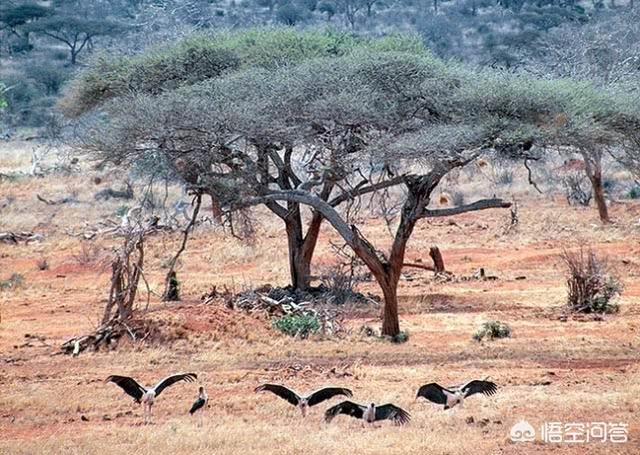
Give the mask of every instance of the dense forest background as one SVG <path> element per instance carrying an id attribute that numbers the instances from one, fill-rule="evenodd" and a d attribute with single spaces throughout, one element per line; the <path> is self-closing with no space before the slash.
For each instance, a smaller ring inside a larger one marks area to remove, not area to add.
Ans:
<path id="1" fill-rule="evenodd" d="M 79 68 L 104 51 L 130 53 L 171 41 L 192 33 L 274 24 L 303 28 L 330 28 L 343 32 L 380 36 L 400 32 L 417 34 L 438 57 L 462 61 L 468 64 L 496 67 L 556 77 L 570 77 L 593 80 L 596 84 L 635 86 L 640 69 L 640 15 L 632 0 L 624 2 L 595 0 L 587 2 L 567 0 L 248 0 L 56 0 L 45 2 L 3 0 L 0 10 L 0 93 L 4 99 L 0 117 L 0 135 L 8 139 L 25 127 L 51 127 L 57 124 L 55 105 L 66 83 Z"/>

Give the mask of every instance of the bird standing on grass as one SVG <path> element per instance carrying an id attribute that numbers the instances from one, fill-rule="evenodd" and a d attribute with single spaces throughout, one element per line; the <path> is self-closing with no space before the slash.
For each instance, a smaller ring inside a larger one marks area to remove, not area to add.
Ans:
<path id="1" fill-rule="evenodd" d="M 335 387 L 327 387 L 318 390 L 305 397 L 301 396 L 285 386 L 274 384 L 263 384 L 256 388 L 255 393 L 260 392 L 267 391 L 271 392 L 287 401 L 291 404 L 299 408 L 304 418 L 308 408 L 315 405 L 332 398 L 335 396 L 342 396 L 351 397 L 352 393 L 350 389 Z"/>
<path id="2" fill-rule="evenodd" d="M 198 412 L 198 427 L 203 425 L 204 414 L 208 401 L 208 397 L 204 389 L 204 387 L 200 386 L 199 389 L 198 397 L 192 406 L 189 412 L 192 416 L 193 415 Z"/>
<path id="3" fill-rule="evenodd" d="M 388 404 L 377 406 L 373 403 L 368 406 L 361 405 L 350 401 L 344 401 L 330 408 L 325 413 L 325 421 L 328 423 L 339 414 L 344 414 L 356 418 L 361 419 L 372 425 L 376 421 L 387 420 L 391 420 L 397 425 L 404 425 L 410 421 L 410 414 L 404 410 L 392 404 Z"/>
<path id="4" fill-rule="evenodd" d="M 489 396 L 494 395 L 497 391 L 497 385 L 491 381 L 481 380 L 473 380 L 461 386 L 456 386 L 447 388 L 443 387 L 436 383 L 432 383 L 421 386 L 417 393 L 416 400 L 421 396 L 434 403 L 444 405 L 445 410 L 452 408 L 458 404 L 463 408 L 464 399 L 474 394 L 479 393 Z"/>
<path id="5" fill-rule="evenodd" d="M 144 423 L 151 423 L 151 409 L 156 399 L 164 389 L 180 381 L 193 382 L 198 376 L 194 373 L 185 373 L 183 374 L 176 374 L 165 378 L 153 387 L 147 388 L 143 387 L 131 377 L 112 375 L 107 378 L 105 382 L 113 382 L 125 391 L 129 395 L 134 398 L 135 403 L 142 403 L 144 406 Z"/>

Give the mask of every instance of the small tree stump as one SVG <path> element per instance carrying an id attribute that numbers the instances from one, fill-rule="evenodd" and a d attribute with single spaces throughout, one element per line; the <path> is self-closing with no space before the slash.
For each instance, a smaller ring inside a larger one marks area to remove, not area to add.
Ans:
<path id="1" fill-rule="evenodd" d="M 172 271 L 170 274 L 166 293 L 163 299 L 165 301 L 180 301 L 179 290 L 179 283 L 176 272 Z"/>

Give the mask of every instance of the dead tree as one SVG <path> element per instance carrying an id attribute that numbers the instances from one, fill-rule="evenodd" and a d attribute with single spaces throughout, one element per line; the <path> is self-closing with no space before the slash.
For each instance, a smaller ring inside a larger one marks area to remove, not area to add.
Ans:
<path id="1" fill-rule="evenodd" d="M 179 284 L 175 270 L 175 267 L 180 256 L 186 248 L 189 234 L 194 228 L 201 204 L 202 194 L 198 194 L 194 199 L 195 203 L 193 213 L 191 219 L 183 231 L 183 237 L 180 247 L 169 263 L 169 268 L 165 280 L 165 288 L 162 296 L 163 301 L 176 301 L 180 300 L 178 286 Z"/>
<path id="2" fill-rule="evenodd" d="M 123 247 L 116 254 L 112 263 L 112 271 L 111 284 L 108 301 L 101 321 L 103 325 L 106 324 L 114 318 L 124 321 L 130 318 L 133 312 L 139 283 L 143 269 L 144 257 L 144 239 L 145 231 L 137 231 L 126 237 Z M 116 312 L 114 315 L 114 308 Z"/>
<path id="3" fill-rule="evenodd" d="M 91 334 L 75 337 L 62 344 L 62 350 L 67 353 L 76 356 L 81 352 L 91 347 L 96 350 L 103 346 L 109 346 L 123 336 L 127 336 L 135 341 L 143 337 L 146 330 L 144 323 L 135 323 L 133 316 L 136 309 L 136 303 L 138 287 L 142 278 L 147 286 L 147 306 L 149 302 L 150 290 L 145 278 L 143 269 L 144 261 L 144 243 L 146 235 L 158 230 L 153 224 L 144 226 L 138 222 L 135 226 L 131 226 L 126 230 L 118 233 L 124 237 L 123 245 L 114 255 L 111 266 L 112 273 L 110 283 L 109 295 L 99 327 Z"/>

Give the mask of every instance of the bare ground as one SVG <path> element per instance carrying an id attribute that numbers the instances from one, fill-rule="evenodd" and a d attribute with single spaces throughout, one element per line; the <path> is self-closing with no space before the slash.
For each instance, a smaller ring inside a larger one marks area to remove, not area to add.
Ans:
<path id="1" fill-rule="evenodd" d="M 640 204 L 614 204 L 611 211 L 618 224 L 601 228 L 593 211 L 567 207 L 562 201 L 531 197 L 521 203 L 521 227 L 506 236 L 501 232 L 510 215 L 502 210 L 456 217 L 454 224 L 446 220 L 421 222 L 410 245 L 409 259 L 427 258 L 428 245 L 439 244 L 449 269 L 457 275 L 470 275 L 482 266 L 499 280 L 435 283 L 428 273 L 409 269 L 400 289 L 401 326 L 411 334 L 408 343 L 398 345 L 361 336 L 359 326 L 379 327 L 379 307 L 345 307 L 351 332 L 342 338 L 295 340 L 276 333 L 266 320 L 241 315 L 216 305 L 202 306 L 197 298 L 213 284 L 239 290 L 267 283 L 284 285 L 287 281 L 286 242 L 273 220 L 265 221 L 255 244 L 247 245 L 213 229 L 201 228 L 188 248 L 178 275 L 183 281 L 184 303 L 164 305 L 151 297 L 152 316 L 165 324 L 172 342 L 147 346 L 132 343 L 112 352 L 88 353 L 75 358 L 59 354 L 60 343 L 94 328 L 103 307 L 109 275 L 97 265 L 77 263 L 80 242 L 66 231 L 81 228 L 86 219 L 114 210 L 118 203 L 89 210 L 81 204 L 62 208 L 37 205 L 30 193 L 36 185 L 44 185 L 49 193 L 64 192 L 65 185 L 82 185 L 82 177 L 74 177 L 63 183 L 45 179 L 0 183 L 0 194 L 15 194 L 16 200 L 4 213 L 4 228 L 30 228 L 46 234 L 44 242 L 15 246 L 0 244 L 0 280 L 15 272 L 25 276 L 24 287 L 0 293 L 0 453 L 13 454 L 177 454 L 202 452 L 222 454 L 323 454 L 330 453 L 397 454 L 543 454 L 640 453 L 640 249 L 638 219 Z M 559 252 L 586 242 L 609 256 L 626 286 L 619 315 L 561 320 L 565 291 Z M 295 409 L 272 396 L 253 394 L 254 387 L 264 381 L 284 382 L 303 392 L 329 383 L 353 388 L 356 402 L 394 402 L 412 413 L 412 423 L 402 428 L 386 425 L 371 429 L 343 415 L 328 425 L 322 421 L 323 405 L 314 408 L 303 422 Z M 195 371 L 212 399 L 204 429 L 197 428 L 187 411 L 197 392 L 194 385 L 179 384 L 166 391 L 157 401 L 154 425 L 141 426 L 142 411 L 114 385 L 102 382 L 110 374 L 128 374 L 147 384 L 176 371 Z M 537 427 L 546 422 L 624 422 L 630 426 L 627 444 L 596 443 L 582 444 L 514 443 L 509 440 L 509 428 L 522 418 Z M 450 413 L 413 398 L 418 386 L 429 381 L 452 384 L 488 376 L 501 386 L 493 398 L 473 396 L 462 408 Z M 162 236 L 151 240 L 147 274 L 154 290 L 160 292 L 163 275 L 161 265 L 178 244 L 178 237 Z M 506 322 L 513 328 L 513 338 L 483 343 L 472 341 L 472 334 L 490 318 Z M 371 218 L 364 230 L 383 246 L 391 243 L 384 224 Z M 325 227 L 316 264 L 329 264 L 334 260 L 326 240 L 337 238 Z M 48 257 L 50 270 L 38 271 L 36 261 Z M 361 291 L 379 292 L 373 283 L 364 283 Z M 97 240 L 107 251 L 114 241 Z"/>

